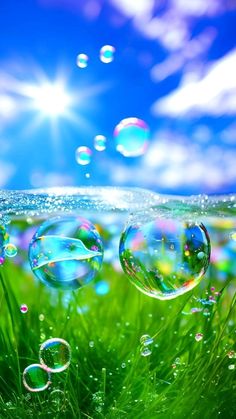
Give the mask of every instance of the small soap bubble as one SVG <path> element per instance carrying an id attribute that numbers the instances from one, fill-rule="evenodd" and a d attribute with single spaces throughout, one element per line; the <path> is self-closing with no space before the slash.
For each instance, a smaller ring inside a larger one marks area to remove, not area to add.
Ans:
<path id="1" fill-rule="evenodd" d="M 201 333 L 197 333 L 195 336 L 195 340 L 198 342 L 202 340 L 203 338 L 203 334 Z"/>
<path id="2" fill-rule="evenodd" d="M 115 50 L 114 46 L 108 45 L 104 45 L 100 50 L 100 58 L 101 62 L 106 63 L 110 63 L 114 60 L 114 56 Z"/>
<path id="3" fill-rule="evenodd" d="M 145 357 L 150 356 L 152 352 L 149 348 L 148 346 L 143 346 L 145 347 L 142 347 L 140 351 L 142 356 Z"/>
<path id="4" fill-rule="evenodd" d="M 94 148 L 98 151 L 104 151 L 106 148 L 106 137 L 102 135 L 96 135 L 94 138 Z"/>
<path id="5" fill-rule="evenodd" d="M 77 57 L 76 62 L 78 67 L 83 69 L 87 67 L 89 58 L 86 54 L 82 53 L 80 54 L 78 54 Z"/>
<path id="6" fill-rule="evenodd" d="M 131 117 L 122 120 L 114 129 L 114 137 L 116 141 L 116 148 L 123 156 L 128 157 L 135 157 L 140 156 L 144 154 L 148 146 L 150 134 L 149 128 L 145 121 L 135 117 Z"/>
<path id="7" fill-rule="evenodd" d="M 6 247 L 9 242 L 9 234 L 7 232 L 6 228 L 2 225 L 0 225 L 0 265 L 2 265 L 4 263 L 5 259 L 5 251 Z"/>
<path id="8" fill-rule="evenodd" d="M 27 313 L 28 311 L 28 306 L 26 304 L 22 304 L 20 308 L 21 313 Z"/>
<path id="9" fill-rule="evenodd" d="M 48 371 L 45 368 L 45 367 L 39 364 L 33 364 L 29 366 L 24 370 L 23 375 L 23 383 L 24 385 L 27 390 L 33 392 L 37 392 L 42 391 L 48 388 L 51 383 L 50 379 L 50 375 Z"/>
<path id="10" fill-rule="evenodd" d="M 90 177 L 90 173 L 86 173 L 85 176 L 88 180 Z"/>
<path id="11" fill-rule="evenodd" d="M 81 146 L 77 148 L 76 151 L 75 155 L 77 163 L 81 165 L 88 165 L 91 161 L 92 152 L 91 149 L 85 146 Z"/>
<path id="12" fill-rule="evenodd" d="M 210 240 L 206 229 L 202 224 L 185 222 L 167 219 L 165 220 L 157 218 L 156 220 L 142 224 L 133 223 L 127 226 L 121 236 L 119 250 L 121 265 L 124 271 L 128 276 L 130 281 L 142 292 L 152 297 L 163 300 L 175 298 L 189 291 L 198 285 L 208 267 L 210 258 Z M 197 255 L 201 250 L 204 254 L 204 258 L 198 259 Z M 188 257 L 184 253 L 187 246 L 189 251 Z M 170 247 L 174 245 L 174 250 Z"/>
<path id="13" fill-rule="evenodd" d="M 228 358 L 233 359 L 231 358 L 236 358 L 236 355 L 234 351 L 232 350 L 227 353 Z"/>
<path id="14" fill-rule="evenodd" d="M 235 365 L 233 364 L 232 364 L 228 366 L 229 371 L 230 370 L 234 370 L 235 369 Z"/>
<path id="15" fill-rule="evenodd" d="M 121 368 L 124 368 L 122 369 L 126 368 L 126 363 L 124 361 L 121 365 Z"/>
<path id="16" fill-rule="evenodd" d="M 44 342 L 40 347 L 39 353 L 40 363 L 49 371 L 55 373 L 63 371 L 68 368 L 71 360 L 71 349 L 69 344 L 64 339 L 56 338 L 52 338 Z"/>
<path id="17" fill-rule="evenodd" d="M 100 236 L 95 227 L 87 220 L 78 216 L 70 216 L 66 217 L 59 217 L 47 220 L 38 229 L 32 239 L 29 248 L 29 260 L 32 271 L 43 283 L 49 286 L 66 290 L 76 289 L 90 282 L 101 267 L 103 256 L 103 247 Z"/>
<path id="18" fill-rule="evenodd" d="M 12 258 L 10 257 L 14 257 L 16 256 L 18 251 L 16 246 L 14 244 L 10 243 L 9 243 L 5 245 L 5 254 L 6 256 Z"/>
<path id="19" fill-rule="evenodd" d="M 140 339 L 140 343 L 144 346 L 147 346 L 153 343 L 153 338 L 147 334 L 143 335 L 142 335 Z"/>

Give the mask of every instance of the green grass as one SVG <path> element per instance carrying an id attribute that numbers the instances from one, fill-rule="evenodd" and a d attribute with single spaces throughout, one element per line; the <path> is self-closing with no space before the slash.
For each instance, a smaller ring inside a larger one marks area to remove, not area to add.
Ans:
<path id="1" fill-rule="evenodd" d="M 144 296 L 132 285 L 124 274 L 116 271 L 111 265 L 105 264 L 96 280 L 106 279 L 111 287 L 109 293 L 103 296 L 97 296 L 93 284 L 67 294 L 49 289 L 35 280 L 33 275 L 8 259 L 0 269 L 0 310 L 1 316 L 0 339 L 0 418 L 8 419 L 17 418 L 129 418 L 133 419 L 172 418 L 234 418 L 236 414 L 236 359 L 227 356 L 230 349 L 236 352 L 235 339 L 236 334 L 235 321 L 235 293 L 229 283 L 235 281 L 233 273 L 228 273 L 224 283 L 217 281 L 217 269 L 211 265 L 207 276 L 195 290 L 174 300 L 160 301 Z M 69 368 L 64 372 L 52 375 L 52 384 L 49 389 L 39 393 L 28 393 L 22 383 L 22 372 L 29 364 L 38 362 L 39 344 L 51 337 L 60 337 L 68 341 L 72 350 L 72 359 Z M 222 292 L 215 304 L 205 306 L 209 311 L 207 316 L 202 312 L 191 314 L 190 309 L 197 306 L 205 308 L 193 298 L 206 298 L 206 292 L 212 285 Z M 147 357 L 141 357 L 139 339 L 144 334 L 155 335 L 154 342 L 151 346 L 152 354 Z M 30 309 L 25 315 L 20 312 L 21 303 L 26 303 Z M 203 340 L 196 342 L 195 333 L 203 333 Z M 59 388 L 59 398 L 52 392 Z M 235 369 L 230 370 L 228 365 L 235 365 Z M 40 314 L 44 314 L 44 320 L 39 320 Z"/>

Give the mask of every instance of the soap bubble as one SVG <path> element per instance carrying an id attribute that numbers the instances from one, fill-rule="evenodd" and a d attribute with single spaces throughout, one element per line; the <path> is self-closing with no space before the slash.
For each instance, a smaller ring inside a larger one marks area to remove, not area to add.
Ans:
<path id="1" fill-rule="evenodd" d="M 76 62 L 78 67 L 81 68 L 86 68 L 88 64 L 89 57 L 85 54 L 81 53 L 82 54 L 78 54 L 77 57 Z"/>
<path id="2" fill-rule="evenodd" d="M 205 227 L 201 224 L 170 220 L 157 219 L 143 224 L 137 224 L 129 225 L 122 234 L 120 242 L 120 259 L 123 270 L 129 275 L 129 279 L 139 290 L 148 295 L 162 300 L 174 298 L 192 289 L 199 283 L 209 264 L 210 254 L 210 241 Z M 203 252 L 205 257 L 198 258 L 199 252 Z"/>
<path id="3" fill-rule="evenodd" d="M 150 134 L 149 129 L 146 123 L 142 120 L 135 117 L 131 117 L 122 120 L 115 128 L 114 132 L 114 136 L 116 141 L 116 148 L 120 153 L 126 157 L 136 157 L 144 154 L 147 148 Z"/>
<path id="4" fill-rule="evenodd" d="M 92 152 L 91 149 L 85 146 L 81 146 L 77 148 L 76 151 L 75 156 L 76 154 L 76 160 L 78 164 L 83 165 L 88 165 L 91 161 Z"/>
<path id="5" fill-rule="evenodd" d="M 153 342 L 154 341 L 152 337 L 146 334 L 144 335 L 142 335 L 140 339 L 140 341 L 141 345 L 146 346 L 151 345 Z"/>
<path id="6" fill-rule="evenodd" d="M 113 46 L 109 45 L 104 45 L 100 50 L 100 58 L 101 62 L 106 63 L 111 63 L 114 59 L 115 48 Z"/>
<path id="7" fill-rule="evenodd" d="M 90 282 L 101 267 L 103 256 L 103 247 L 100 236 L 95 227 L 87 220 L 81 217 L 67 216 L 69 217 L 59 217 L 47 220 L 38 229 L 32 239 L 29 248 L 29 260 L 32 271 L 40 280 L 46 284 L 55 288 L 68 289 L 76 289 Z"/>
<path id="8" fill-rule="evenodd" d="M 68 368 L 71 360 L 71 352 L 70 345 L 63 339 L 57 338 L 53 338 L 44 342 L 40 347 L 39 353 L 40 363 L 49 371 L 54 373 L 61 372 Z"/>
<path id="9" fill-rule="evenodd" d="M 202 340 L 203 338 L 203 334 L 201 333 L 197 333 L 195 336 L 195 340 L 198 342 Z"/>
<path id="10" fill-rule="evenodd" d="M 14 257 L 16 256 L 18 251 L 16 246 L 14 244 L 10 243 L 9 243 L 5 245 L 5 255 L 8 257 Z"/>
<path id="11" fill-rule="evenodd" d="M 1 266 L 4 262 L 5 258 L 5 250 L 7 243 L 8 245 L 9 239 L 9 235 L 6 230 L 4 226 L 2 225 L 0 225 L 0 264 Z"/>
<path id="12" fill-rule="evenodd" d="M 94 138 L 94 148 L 98 151 L 104 151 L 106 148 L 106 137 L 102 135 L 96 135 Z"/>
<path id="13" fill-rule="evenodd" d="M 23 383 L 24 385 L 27 390 L 33 392 L 37 392 L 42 391 L 48 388 L 51 383 L 50 379 L 50 375 L 48 371 L 45 368 L 45 367 L 39 364 L 32 364 L 25 368 L 25 369 L 23 373 Z"/>
<path id="14" fill-rule="evenodd" d="M 25 314 L 26 313 L 28 312 L 28 306 L 26 304 L 22 304 L 20 308 L 20 311 Z"/>

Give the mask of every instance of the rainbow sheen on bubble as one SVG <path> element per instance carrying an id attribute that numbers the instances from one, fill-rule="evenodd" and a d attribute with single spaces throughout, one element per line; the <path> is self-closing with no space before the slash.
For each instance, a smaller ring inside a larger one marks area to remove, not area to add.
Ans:
<path id="1" fill-rule="evenodd" d="M 120 259 L 123 270 L 127 273 L 131 282 L 142 292 L 152 297 L 163 300 L 168 299 L 172 299 L 187 292 L 199 284 L 208 267 L 210 258 L 210 240 L 206 229 L 203 224 L 178 221 L 179 220 L 161 219 L 156 220 L 141 224 L 133 224 L 128 226 L 122 234 L 120 242 Z"/>
<path id="2" fill-rule="evenodd" d="M 50 374 L 45 368 L 45 367 L 39 364 L 32 364 L 25 368 L 25 369 L 23 373 L 23 383 L 25 387 L 28 391 L 35 392 L 39 392 L 44 390 L 48 388 L 51 383 L 50 378 Z"/>
<path id="3" fill-rule="evenodd" d="M 5 250 L 6 246 L 9 242 L 9 235 L 6 229 L 3 225 L 0 225 L 0 265 L 2 265 L 4 263 L 5 259 Z"/>
<path id="4" fill-rule="evenodd" d="M 82 217 L 69 216 L 67 217 L 58 217 L 47 220 L 38 229 L 30 242 L 29 251 L 29 260 L 32 271 L 43 283 L 49 286 L 66 290 L 76 289 L 87 284 L 92 280 L 99 270 L 102 264 L 103 256 L 103 245 L 99 234 L 94 225 Z"/>
<path id="5" fill-rule="evenodd" d="M 104 151 L 106 148 L 106 137 L 103 135 L 96 135 L 94 138 L 94 148 L 98 151 Z"/>
<path id="6" fill-rule="evenodd" d="M 77 55 L 76 62 L 78 67 L 83 69 L 87 67 L 88 66 L 88 62 L 89 58 L 86 54 L 82 53 Z"/>
<path id="7" fill-rule="evenodd" d="M 126 157 L 137 157 L 143 155 L 146 151 L 149 143 L 150 133 L 149 128 L 145 121 L 135 117 L 131 117 L 122 120 L 114 129 L 114 136 L 116 143 L 116 150 Z"/>
<path id="8" fill-rule="evenodd" d="M 5 254 L 6 256 L 12 258 L 10 257 L 15 257 L 17 255 L 18 251 L 17 247 L 13 244 L 11 243 L 9 243 L 5 245 Z"/>
<path id="9" fill-rule="evenodd" d="M 39 354 L 40 363 L 50 372 L 56 373 L 57 372 L 61 372 L 68 368 L 71 360 L 71 349 L 69 343 L 63 339 L 57 338 L 47 339 L 40 347 Z"/>
<path id="10" fill-rule="evenodd" d="M 91 161 L 92 152 L 91 149 L 85 146 L 81 146 L 76 149 L 75 155 L 77 163 L 81 165 L 88 165 Z"/>
<path id="11" fill-rule="evenodd" d="M 104 45 L 100 50 L 100 58 L 101 62 L 105 63 L 106 64 L 110 63 L 114 60 L 114 56 L 115 50 L 114 46 L 108 45 Z"/>

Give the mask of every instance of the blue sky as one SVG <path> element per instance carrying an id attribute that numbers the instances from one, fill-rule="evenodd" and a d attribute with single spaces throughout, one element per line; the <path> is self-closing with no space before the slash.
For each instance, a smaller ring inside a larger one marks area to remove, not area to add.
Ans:
<path id="1" fill-rule="evenodd" d="M 235 191 L 236 171 L 235 159 L 236 131 L 236 80 L 235 76 L 236 60 L 235 40 L 236 36 L 236 6 L 234 1 L 223 2 L 219 0 L 171 0 L 167 1 L 141 0 L 132 1 L 124 0 L 43 0 L 25 1 L 2 0 L 0 6 L 0 168 L 0 188 L 22 189 L 26 188 L 67 185 L 105 185 L 146 187 L 164 193 L 186 194 L 193 193 L 226 193 Z M 137 117 L 146 121 L 150 128 L 150 146 L 142 157 L 126 158 L 116 151 L 113 133 L 116 124 L 126 117 Z M 71 101 L 65 113 L 53 118 L 35 106 L 32 93 L 46 84 L 54 85 L 60 83 Z M 84 145 L 90 147 L 93 151 L 91 163 L 87 166 L 79 166 L 75 159 L 75 148 Z M 99 49 L 106 44 L 113 45 L 116 50 L 113 63 L 105 64 L 99 60 Z M 97 133 L 107 136 L 107 149 L 101 153 L 93 149 L 93 138 Z M 76 66 L 76 58 L 79 53 L 86 53 L 89 58 L 87 69 L 81 69 Z"/>

